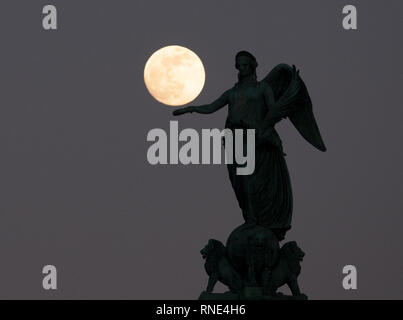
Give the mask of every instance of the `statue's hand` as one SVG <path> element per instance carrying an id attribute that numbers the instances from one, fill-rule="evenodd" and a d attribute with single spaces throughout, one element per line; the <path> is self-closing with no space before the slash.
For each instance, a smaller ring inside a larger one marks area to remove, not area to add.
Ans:
<path id="1" fill-rule="evenodd" d="M 181 108 L 174 111 L 173 110 L 173 115 L 176 116 L 181 115 L 186 113 L 190 113 L 194 111 L 194 107 L 190 106 L 182 108 Z"/>

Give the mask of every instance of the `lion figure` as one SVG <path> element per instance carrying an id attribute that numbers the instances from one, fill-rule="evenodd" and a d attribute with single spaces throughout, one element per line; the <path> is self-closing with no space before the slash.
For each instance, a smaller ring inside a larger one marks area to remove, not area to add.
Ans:
<path id="1" fill-rule="evenodd" d="M 285 244 L 281 247 L 278 262 L 274 268 L 270 271 L 269 267 L 266 271 L 263 284 L 264 286 L 264 294 L 270 296 L 275 296 L 277 289 L 285 284 L 287 284 L 292 292 L 293 296 L 300 296 L 301 294 L 298 283 L 297 278 L 299 276 L 301 269 L 300 263 L 303 259 L 305 253 L 300 249 L 295 241 L 293 241 Z"/>
<path id="2" fill-rule="evenodd" d="M 241 277 L 231 265 L 228 260 L 225 253 L 225 246 L 219 241 L 214 239 L 210 239 L 204 248 L 200 252 L 203 258 L 206 260 L 205 265 L 205 269 L 209 277 L 206 293 L 210 293 L 213 291 L 215 284 L 219 281 L 228 286 L 231 292 L 236 293 L 240 293 L 243 287 L 243 282 Z"/>

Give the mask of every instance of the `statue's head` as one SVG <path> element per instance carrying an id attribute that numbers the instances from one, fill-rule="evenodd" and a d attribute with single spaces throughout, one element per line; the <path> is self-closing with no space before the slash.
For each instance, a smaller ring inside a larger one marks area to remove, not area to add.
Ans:
<path id="1" fill-rule="evenodd" d="M 239 71 L 238 76 L 239 80 L 248 76 L 253 75 L 254 75 L 256 79 L 256 69 L 258 65 L 255 57 L 250 53 L 246 51 L 241 51 L 236 54 L 235 61 L 235 68 Z"/>

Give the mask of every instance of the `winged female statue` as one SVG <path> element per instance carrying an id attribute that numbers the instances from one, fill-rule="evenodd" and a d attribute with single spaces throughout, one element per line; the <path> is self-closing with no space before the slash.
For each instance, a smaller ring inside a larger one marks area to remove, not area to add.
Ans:
<path id="1" fill-rule="evenodd" d="M 238 81 L 233 87 L 226 91 L 216 100 L 210 104 L 198 106 L 190 106 L 175 110 L 172 114 L 177 115 L 195 112 L 203 114 L 210 114 L 228 105 L 228 115 L 226 119 L 225 127 L 232 130 L 237 129 L 255 129 L 256 137 L 255 160 L 255 171 L 250 175 L 236 175 L 236 163 L 227 165 L 230 180 L 243 215 L 246 224 L 255 224 L 270 228 L 276 234 L 279 239 L 283 239 L 285 234 L 291 227 L 293 205 L 292 190 L 288 171 L 280 138 L 274 127 L 282 119 L 289 118 L 300 134 L 310 143 L 322 152 L 326 150 L 312 111 L 312 104 L 306 87 L 295 67 L 284 64 L 278 64 L 262 81 L 257 81 L 256 70 L 258 65 L 254 56 L 246 51 L 241 51 L 236 54 L 235 61 L 235 66 L 238 71 Z"/>

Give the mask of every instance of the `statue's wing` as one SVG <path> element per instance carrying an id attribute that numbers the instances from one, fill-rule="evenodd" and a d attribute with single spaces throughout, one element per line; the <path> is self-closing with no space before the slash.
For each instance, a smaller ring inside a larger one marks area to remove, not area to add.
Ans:
<path id="1" fill-rule="evenodd" d="M 321 151 L 327 151 L 323 141 L 313 113 L 312 108 L 312 103 L 309 94 L 305 85 L 295 68 L 285 64 L 278 64 L 263 80 L 272 88 L 277 107 L 285 110 L 278 110 L 280 114 L 287 116 L 301 135 L 311 144 Z"/>

